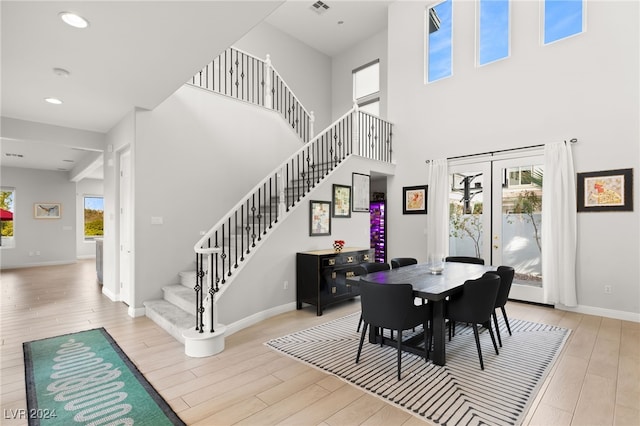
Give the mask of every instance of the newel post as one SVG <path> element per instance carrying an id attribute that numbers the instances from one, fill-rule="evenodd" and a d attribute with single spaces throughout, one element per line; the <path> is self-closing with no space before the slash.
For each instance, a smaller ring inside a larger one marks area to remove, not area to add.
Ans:
<path id="1" fill-rule="evenodd" d="M 273 86 L 272 79 L 272 68 L 270 56 L 271 55 L 267 54 L 265 62 L 265 98 L 264 96 L 265 107 L 273 109 L 272 84 Z"/>

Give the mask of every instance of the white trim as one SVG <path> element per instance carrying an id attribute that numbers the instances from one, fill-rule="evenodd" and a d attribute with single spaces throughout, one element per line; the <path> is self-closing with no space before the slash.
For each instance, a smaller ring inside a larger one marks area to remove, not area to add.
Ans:
<path id="1" fill-rule="evenodd" d="M 640 323 L 640 313 L 615 310 L 604 308 L 583 305 L 579 305 L 576 307 L 569 307 L 559 304 L 554 306 L 556 309 L 588 315 L 592 315 L 639 323 Z"/>
<path id="2" fill-rule="evenodd" d="M 111 301 L 116 302 L 120 301 L 118 294 L 115 293 L 111 291 L 108 287 L 103 285 L 102 289 L 102 293 L 111 300 Z"/>
<path id="3" fill-rule="evenodd" d="M 136 308 L 131 306 L 129 306 L 128 311 L 129 316 L 133 318 L 141 317 L 146 315 L 146 309 L 143 305 L 143 307 Z"/>
<path id="4" fill-rule="evenodd" d="M 94 254 L 88 254 L 86 255 L 77 255 L 76 259 L 77 258 L 79 260 L 92 259 L 96 259 L 96 255 Z"/>
<path id="5" fill-rule="evenodd" d="M 248 317 L 243 318 L 227 326 L 226 335 L 229 336 L 235 333 L 269 318 L 283 313 L 292 311 L 296 309 L 296 302 L 291 302 L 286 304 L 274 307 L 254 314 Z"/>
<path id="6" fill-rule="evenodd" d="M 17 269 L 34 267 L 45 266 L 68 265 L 77 263 L 76 259 L 71 261 L 54 261 L 44 262 L 32 263 L 16 265 L 2 265 L 0 270 L 9 269 Z M 5 247 L 7 249 L 14 247 Z"/>

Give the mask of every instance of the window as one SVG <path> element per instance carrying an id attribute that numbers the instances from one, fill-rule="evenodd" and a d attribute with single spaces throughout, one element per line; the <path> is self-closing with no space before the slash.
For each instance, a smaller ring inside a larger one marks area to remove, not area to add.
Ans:
<path id="1" fill-rule="evenodd" d="M 510 0 L 479 0 L 478 21 L 478 61 L 479 65 L 487 64 L 509 56 L 509 18 Z"/>
<path id="2" fill-rule="evenodd" d="M 548 44 L 583 32 L 584 12 L 584 5 L 583 0 L 544 0 L 543 4 L 544 10 L 544 20 L 543 35 L 544 44 Z"/>
<path id="3" fill-rule="evenodd" d="M 355 69 L 352 73 L 353 75 L 353 96 L 361 110 L 375 116 L 379 116 L 380 90 L 380 84 L 379 73 L 380 75 L 379 59 Z"/>
<path id="4" fill-rule="evenodd" d="M 104 200 L 102 196 L 84 196 L 84 237 L 87 242 L 93 240 L 97 237 L 103 236 L 104 212 Z"/>
<path id="5" fill-rule="evenodd" d="M 522 166 L 505 169 L 505 183 L 502 187 L 508 188 L 530 186 L 537 187 L 542 185 L 542 176 L 543 174 L 541 168 L 533 166 Z"/>
<path id="6" fill-rule="evenodd" d="M 426 81 L 429 83 L 451 76 L 452 72 L 452 0 L 447 0 L 427 9 L 425 28 L 427 29 L 427 75 Z"/>
<path id="7" fill-rule="evenodd" d="M 14 202 L 15 190 L 8 188 L 1 188 L 0 193 L 0 246 L 6 248 L 15 247 L 14 230 L 14 218 L 15 206 Z"/>

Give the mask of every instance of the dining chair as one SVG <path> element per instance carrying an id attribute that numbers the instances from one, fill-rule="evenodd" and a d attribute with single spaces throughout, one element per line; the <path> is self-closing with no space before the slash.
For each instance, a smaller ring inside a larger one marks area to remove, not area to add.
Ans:
<path id="1" fill-rule="evenodd" d="M 500 276 L 492 272 L 488 272 L 478 279 L 465 281 L 461 294 L 447 301 L 445 307 L 445 316 L 449 321 L 449 340 L 451 340 L 452 327 L 455 329 L 455 322 L 465 322 L 471 324 L 474 332 L 475 340 L 481 368 L 484 371 L 484 366 L 478 331 L 478 323 L 489 331 L 496 354 L 499 354 L 498 348 L 491 325 L 492 312 L 495 312 L 495 304 L 500 284 Z"/>
<path id="2" fill-rule="evenodd" d="M 445 258 L 446 263 L 447 262 L 451 262 L 464 263 L 477 264 L 484 265 L 485 263 L 484 259 L 476 257 L 464 256 L 450 256 Z"/>
<path id="3" fill-rule="evenodd" d="M 401 360 L 403 331 L 421 325 L 423 326 L 423 336 L 425 348 L 425 361 L 429 360 L 429 350 L 431 345 L 429 324 L 432 316 L 431 305 L 414 305 L 413 289 L 411 284 L 381 284 L 360 279 L 360 290 L 362 310 L 362 316 L 364 324 L 355 362 L 359 362 L 366 333 L 369 326 L 377 328 L 386 328 L 396 331 L 398 380 L 401 380 Z M 382 339 L 380 342 L 382 347 Z"/>
<path id="4" fill-rule="evenodd" d="M 392 269 L 395 269 L 404 266 L 412 265 L 413 264 L 418 264 L 417 259 L 413 258 L 403 257 L 398 257 L 396 258 L 392 258 L 391 261 L 391 265 Z"/>
<path id="5" fill-rule="evenodd" d="M 365 275 L 369 273 L 377 272 L 381 271 L 390 270 L 390 266 L 388 263 L 366 262 L 359 265 L 362 269 L 357 275 Z M 363 322 L 362 316 L 361 314 L 357 329 L 358 333 Z M 393 338 L 393 332 L 391 332 L 391 338 Z"/>
<path id="6" fill-rule="evenodd" d="M 492 313 L 493 318 L 496 329 L 497 336 L 500 347 L 502 347 L 501 338 L 495 309 L 500 308 L 502 312 L 504 321 L 510 337 L 512 334 L 505 309 L 505 304 L 507 303 L 508 297 L 515 273 L 514 268 L 507 266 L 499 266 L 495 272 L 496 274 L 500 276 L 500 285 L 496 299 L 494 310 Z"/>

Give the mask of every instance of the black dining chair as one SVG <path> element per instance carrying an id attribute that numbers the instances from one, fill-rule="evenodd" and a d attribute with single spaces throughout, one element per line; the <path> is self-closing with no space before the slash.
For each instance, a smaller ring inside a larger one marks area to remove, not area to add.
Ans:
<path id="1" fill-rule="evenodd" d="M 398 257 L 396 258 L 392 258 L 391 261 L 391 265 L 392 269 L 395 269 L 404 266 L 412 265 L 413 264 L 418 264 L 417 259 L 413 258 L 403 257 Z"/>
<path id="2" fill-rule="evenodd" d="M 398 380 L 401 380 L 401 359 L 403 330 L 411 329 L 422 324 L 425 349 L 425 361 L 429 359 L 430 339 L 430 330 L 429 325 L 432 314 L 430 304 L 415 306 L 412 284 L 380 284 L 360 279 L 360 288 L 362 311 L 362 316 L 364 323 L 356 358 L 356 363 L 359 362 L 364 340 L 368 327 L 385 328 L 396 331 Z"/>
<path id="3" fill-rule="evenodd" d="M 362 269 L 360 271 L 357 275 L 365 275 L 369 273 L 390 270 L 390 266 L 388 263 L 366 262 L 359 265 Z M 357 329 L 357 332 L 359 332 L 363 320 L 361 314 Z M 393 338 L 393 332 L 391 332 L 391 338 Z"/>
<path id="4" fill-rule="evenodd" d="M 445 316 L 449 321 L 449 340 L 451 340 L 452 328 L 455 329 L 455 322 L 465 322 L 471 324 L 473 328 L 480 365 L 482 370 L 484 370 L 484 366 L 478 331 L 478 323 L 488 330 L 491 337 L 496 354 L 499 354 L 498 348 L 491 325 L 492 312 L 495 312 L 495 304 L 500 284 L 500 277 L 494 273 L 490 273 L 486 273 L 480 278 L 473 280 L 468 280 L 464 283 L 462 291 L 457 297 L 453 297 L 445 304 Z"/>
<path id="5" fill-rule="evenodd" d="M 445 258 L 446 263 L 447 262 L 451 262 L 464 263 L 477 264 L 484 265 L 485 263 L 484 259 L 476 257 L 464 256 L 450 256 Z"/>
<path id="6" fill-rule="evenodd" d="M 496 314 L 494 310 L 500 308 L 502 312 L 504 321 L 510 337 L 512 334 L 505 309 L 505 304 L 507 303 L 508 297 L 515 273 L 514 268 L 507 266 L 499 266 L 495 272 L 496 274 L 500 276 L 500 284 L 493 312 L 492 313 L 493 318 L 496 329 L 497 336 L 500 347 L 502 347 L 501 337 Z"/>

